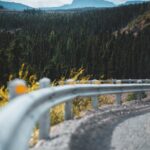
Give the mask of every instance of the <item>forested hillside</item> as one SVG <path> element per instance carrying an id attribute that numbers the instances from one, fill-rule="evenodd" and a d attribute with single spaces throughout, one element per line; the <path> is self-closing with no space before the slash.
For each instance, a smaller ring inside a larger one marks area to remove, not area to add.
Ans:
<path id="1" fill-rule="evenodd" d="M 150 65 L 149 61 L 150 53 L 150 46 L 149 42 L 150 36 L 150 29 L 149 24 L 144 28 L 138 30 L 138 33 L 130 31 L 126 32 L 123 30 L 127 31 L 127 27 L 134 24 L 136 19 L 141 15 L 150 10 L 150 6 L 149 2 L 144 4 L 132 5 L 106 9 L 96 9 L 84 11 L 76 11 L 68 13 L 45 13 L 41 11 L 34 11 L 29 10 L 22 13 L 0 13 L 0 78 L 1 84 L 7 80 L 10 73 L 16 73 L 21 65 L 23 63 L 27 64 L 30 70 L 38 75 L 38 77 L 48 76 L 52 79 L 59 78 L 62 74 L 67 76 L 70 69 L 83 67 L 86 71 L 86 74 L 91 74 L 95 78 L 99 78 L 103 76 L 105 78 L 148 78 L 150 75 Z M 150 23 L 150 20 L 146 21 Z"/>

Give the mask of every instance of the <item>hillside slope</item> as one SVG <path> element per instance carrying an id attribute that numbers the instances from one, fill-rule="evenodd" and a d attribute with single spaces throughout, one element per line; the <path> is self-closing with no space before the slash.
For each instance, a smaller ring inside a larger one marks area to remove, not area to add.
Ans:
<path id="1" fill-rule="evenodd" d="M 126 32 L 124 33 L 133 32 L 135 35 L 135 33 L 139 33 L 141 30 L 141 32 L 147 28 L 150 28 L 150 11 L 147 11 L 147 12 L 142 15 L 141 15 L 129 23 L 125 28 L 121 29 L 121 33 L 123 33 Z"/>
<path id="2" fill-rule="evenodd" d="M 30 9 L 31 7 L 24 5 L 19 3 L 9 2 L 0 1 L 0 6 L 2 6 L 6 9 L 11 10 L 16 10 L 21 11 L 26 9 Z"/>
<path id="3" fill-rule="evenodd" d="M 108 69 L 111 73 L 113 77 L 117 72 L 119 77 L 122 74 L 124 74 L 126 78 L 126 74 L 130 72 L 130 76 L 139 78 L 142 77 L 149 77 L 150 75 L 150 60 L 149 62 L 150 54 L 150 46 L 149 42 L 150 36 L 150 11 L 148 11 L 142 15 L 138 16 L 137 18 L 130 22 L 129 22 L 127 26 L 115 32 L 113 32 L 113 36 L 110 43 L 109 44 L 109 50 L 108 54 L 109 54 L 111 59 L 112 67 Z M 116 53 L 117 57 L 112 56 Z M 117 69 L 115 66 L 118 64 L 118 65 Z M 114 52 L 112 54 L 111 50 L 112 51 Z M 118 70 L 122 70 L 121 72 Z"/>

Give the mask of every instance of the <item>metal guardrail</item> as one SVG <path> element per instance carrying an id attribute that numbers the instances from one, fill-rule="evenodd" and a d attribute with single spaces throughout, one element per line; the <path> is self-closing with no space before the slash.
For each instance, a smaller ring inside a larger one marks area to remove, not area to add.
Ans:
<path id="1" fill-rule="evenodd" d="M 42 129 L 40 127 L 41 133 L 40 138 L 49 138 L 49 132 L 50 124 L 47 125 L 49 116 L 47 116 L 47 111 L 58 104 L 65 103 L 65 120 L 72 119 L 72 102 L 74 98 L 81 97 L 92 97 L 92 104 L 94 109 L 98 109 L 98 96 L 101 95 L 112 94 L 116 94 L 116 104 L 119 105 L 121 104 L 121 94 L 131 92 L 138 92 L 140 96 L 142 91 L 150 91 L 150 84 L 105 84 L 83 84 L 69 85 L 53 87 L 47 87 L 51 81 L 47 79 L 40 80 L 40 87 L 45 89 L 38 90 L 28 94 L 20 95 L 23 93 L 25 82 L 21 80 L 16 80 L 12 82 L 9 86 L 10 98 L 15 98 L 4 108 L 0 114 L 0 150 L 28 150 L 28 142 L 36 122 L 39 121 L 39 118 L 44 118 L 40 121 Z M 17 85 L 21 86 L 21 90 L 17 91 Z M 18 95 L 14 94 L 14 92 L 18 92 Z M 139 95 L 139 99 L 141 98 Z"/>
<path id="2" fill-rule="evenodd" d="M 97 83 L 106 84 L 104 83 L 108 84 L 112 84 L 111 83 L 113 84 L 124 83 L 132 84 L 133 83 L 150 83 L 150 79 L 113 79 L 103 80 L 99 80 L 93 79 L 95 80 L 81 81 L 83 80 L 79 81 L 80 80 L 74 81 L 70 79 L 71 80 L 67 80 L 63 83 L 67 84 L 65 83 L 72 82 L 78 84 L 84 82 L 82 83 L 87 83 L 91 84 L 93 83 Z"/>

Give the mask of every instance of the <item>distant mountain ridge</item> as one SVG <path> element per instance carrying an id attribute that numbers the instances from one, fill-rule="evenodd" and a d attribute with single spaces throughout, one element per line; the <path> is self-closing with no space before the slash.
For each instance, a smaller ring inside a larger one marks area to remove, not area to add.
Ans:
<path id="1" fill-rule="evenodd" d="M 43 9 L 54 9 L 52 10 L 59 9 L 70 9 L 83 8 L 94 7 L 98 8 L 107 7 L 112 7 L 117 6 L 113 3 L 105 0 L 75 0 L 71 3 L 73 4 L 67 4 L 63 6 L 59 7 L 54 7 L 40 8 Z"/>
<path id="2" fill-rule="evenodd" d="M 147 1 L 139 0 L 133 1 L 133 0 L 132 1 L 128 1 L 124 4 L 127 5 L 134 4 L 138 4 L 146 2 Z"/>
<path id="3" fill-rule="evenodd" d="M 104 0 L 74 0 L 72 4 L 70 5 L 66 5 L 62 7 L 65 8 L 76 8 L 91 7 L 111 7 L 116 6 L 112 3 Z"/>
<path id="4" fill-rule="evenodd" d="M 89 8 L 106 8 L 118 6 L 119 5 L 115 5 L 114 3 L 107 0 L 72 0 L 74 1 L 70 4 L 66 4 L 62 6 L 58 7 L 41 7 L 38 9 L 45 10 L 67 10 L 72 9 Z M 0 0 L 0 7 L 1 5 L 4 9 L 20 11 L 27 9 L 33 9 L 33 8 L 26 5 L 20 3 L 10 2 L 2 1 Z M 145 2 L 144 0 L 139 0 L 133 1 L 135 0 L 130 0 L 123 4 L 124 5 L 137 4 Z"/>
<path id="5" fill-rule="evenodd" d="M 32 8 L 23 4 L 11 2 L 8 2 L 0 1 L 0 6 L 1 6 L 6 9 L 10 10 L 14 10 L 21 11 L 27 9 L 32 9 Z"/>

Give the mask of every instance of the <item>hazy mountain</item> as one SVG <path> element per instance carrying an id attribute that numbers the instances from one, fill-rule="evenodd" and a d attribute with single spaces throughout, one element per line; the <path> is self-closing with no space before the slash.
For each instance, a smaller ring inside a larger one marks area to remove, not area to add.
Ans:
<path id="1" fill-rule="evenodd" d="M 30 9 L 31 7 L 24 5 L 19 3 L 9 2 L 0 1 L 0 6 L 2 6 L 6 9 L 13 10 L 21 11 L 25 9 Z"/>
<path id="2" fill-rule="evenodd" d="M 4 9 L 5 8 L 1 5 L 0 4 L 0 9 Z"/>
<path id="3" fill-rule="evenodd" d="M 135 4 L 144 3 L 146 1 L 140 0 L 135 1 L 131 0 L 133 1 L 128 1 L 124 4 L 126 5 Z"/>
<path id="4" fill-rule="evenodd" d="M 46 8 L 41 8 L 44 9 L 70 9 L 83 8 L 94 7 L 98 8 L 101 7 L 99 8 L 104 7 L 111 7 L 115 6 L 115 4 L 111 2 L 109 2 L 105 0 L 75 0 L 71 3 L 73 4 L 68 4 L 60 7 Z"/>

